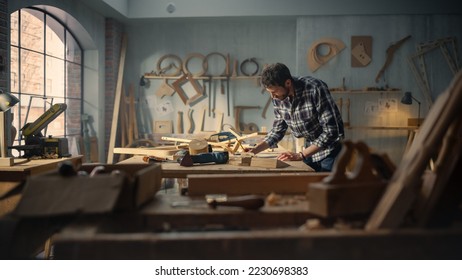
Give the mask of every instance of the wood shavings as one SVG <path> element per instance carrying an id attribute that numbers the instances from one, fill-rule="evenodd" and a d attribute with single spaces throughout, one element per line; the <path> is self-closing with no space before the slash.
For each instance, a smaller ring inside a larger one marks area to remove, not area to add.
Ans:
<path id="1" fill-rule="evenodd" d="M 266 198 L 266 205 L 271 206 L 278 206 L 293 205 L 297 204 L 301 202 L 305 202 L 306 200 L 306 196 L 301 195 L 297 195 L 285 196 L 279 195 L 273 192 L 271 192 Z"/>

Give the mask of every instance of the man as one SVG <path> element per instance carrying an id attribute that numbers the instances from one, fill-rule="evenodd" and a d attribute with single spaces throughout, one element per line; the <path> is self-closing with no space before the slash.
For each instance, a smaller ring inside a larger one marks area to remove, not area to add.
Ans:
<path id="1" fill-rule="evenodd" d="M 264 68 L 261 77 L 262 84 L 271 95 L 275 116 L 272 129 L 261 143 L 249 151 L 256 154 L 269 148 L 276 147 L 278 142 L 282 140 L 288 127 L 296 138 L 305 137 L 305 147 L 300 153 L 286 152 L 279 155 L 278 159 L 284 161 L 288 160 L 293 161 L 302 160 L 318 172 L 331 171 L 335 160 L 341 149 L 341 142 L 344 138 L 344 128 L 341 115 L 324 81 L 309 76 L 303 77 L 293 77 L 285 64 L 275 63 Z"/>

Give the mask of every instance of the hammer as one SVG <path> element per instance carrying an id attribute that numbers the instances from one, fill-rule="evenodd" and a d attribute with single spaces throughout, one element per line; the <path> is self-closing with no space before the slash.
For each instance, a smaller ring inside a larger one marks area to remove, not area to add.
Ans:
<path id="1" fill-rule="evenodd" d="M 193 166 L 194 163 L 208 163 L 225 164 L 228 162 L 229 158 L 229 153 L 227 152 L 214 152 L 202 153 L 195 155 L 190 155 L 189 151 L 186 151 L 184 155 L 177 160 L 180 164 L 182 166 L 187 166 L 185 167 Z"/>

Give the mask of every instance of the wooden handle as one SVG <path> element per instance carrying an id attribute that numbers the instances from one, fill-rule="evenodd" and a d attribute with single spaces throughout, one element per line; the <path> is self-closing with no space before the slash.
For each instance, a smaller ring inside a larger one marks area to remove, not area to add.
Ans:
<path id="1" fill-rule="evenodd" d="M 265 202 L 265 200 L 263 197 L 255 195 L 245 195 L 247 196 L 229 197 L 228 197 L 226 201 L 222 201 L 212 200 L 208 202 L 209 206 L 213 208 L 214 209 L 218 207 L 219 206 L 229 206 L 240 207 L 246 210 L 257 210 L 264 206 Z"/>

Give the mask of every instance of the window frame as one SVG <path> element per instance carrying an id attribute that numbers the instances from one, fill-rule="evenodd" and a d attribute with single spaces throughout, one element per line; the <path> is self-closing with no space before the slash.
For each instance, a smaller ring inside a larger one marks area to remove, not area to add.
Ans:
<path id="1" fill-rule="evenodd" d="M 52 105 L 53 99 L 58 99 L 62 102 L 67 104 L 68 108 L 57 118 L 63 118 L 63 125 L 62 129 L 63 135 L 52 135 L 58 137 L 74 137 L 83 135 L 83 125 L 81 121 L 81 117 L 83 112 L 84 98 L 83 86 L 84 68 L 84 52 L 80 43 L 74 33 L 58 18 L 52 14 L 44 10 L 37 7 L 24 7 L 12 13 L 18 13 L 17 24 L 17 32 L 16 37 L 17 45 L 13 45 L 11 38 L 9 44 L 11 53 L 13 48 L 17 48 L 17 60 L 15 72 L 15 77 L 13 77 L 13 65 L 10 60 L 10 83 L 17 82 L 18 84 L 11 93 L 21 100 L 25 100 L 28 96 L 31 102 L 33 98 L 43 98 L 43 113 Z M 21 71 L 22 63 L 22 51 L 30 51 L 43 57 L 43 77 L 41 93 L 37 94 L 30 92 L 24 92 L 22 88 L 23 79 Z M 43 50 L 42 52 L 28 48 L 22 46 L 22 42 L 21 25 L 22 21 L 21 16 L 24 10 L 32 10 L 43 14 L 43 34 Z M 63 96 L 61 97 L 47 94 L 47 59 L 56 60 L 60 60 L 64 66 L 63 83 Z M 54 24 L 59 23 L 63 29 L 62 39 L 63 49 L 63 58 L 48 53 L 47 42 L 47 28 L 52 28 L 47 25 L 48 18 L 52 19 Z M 28 112 L 30 108 L 30 101 L 28 104 L 22 104 L 22 106 L 17 106 L 17 116 L 14 117 L 14 123 L 18 125 L 16 139 L 12 139 L 14 144 L 22 145 L 23 140 L 20 130 L 25 124 L 35 121 L 35 119 L 28 119 Z M 68 128 L 71 120 L 68 116 L 70 115 L 69 103 L 74 103 L 79 100 L 79 124 L 74 128 Z M 69 72 L 77 67 L 80 67 L 79 76 L 79 86 L 77 92 L 69 90 Z M 80 61 L 76 62 L 74 53 L 70 59 L 67 50 L 77 50 L 80 55 Z M 22 111 L 25 107 L 27 111 L 25 117 L 22 117 Z M 11 24 L 11 16 L 10 19 L 10 34 L 13 34 Z M 72 43 L 72 48 L 67 46 Z M 71 92 L 73 96 L 69 96 Z"/>

